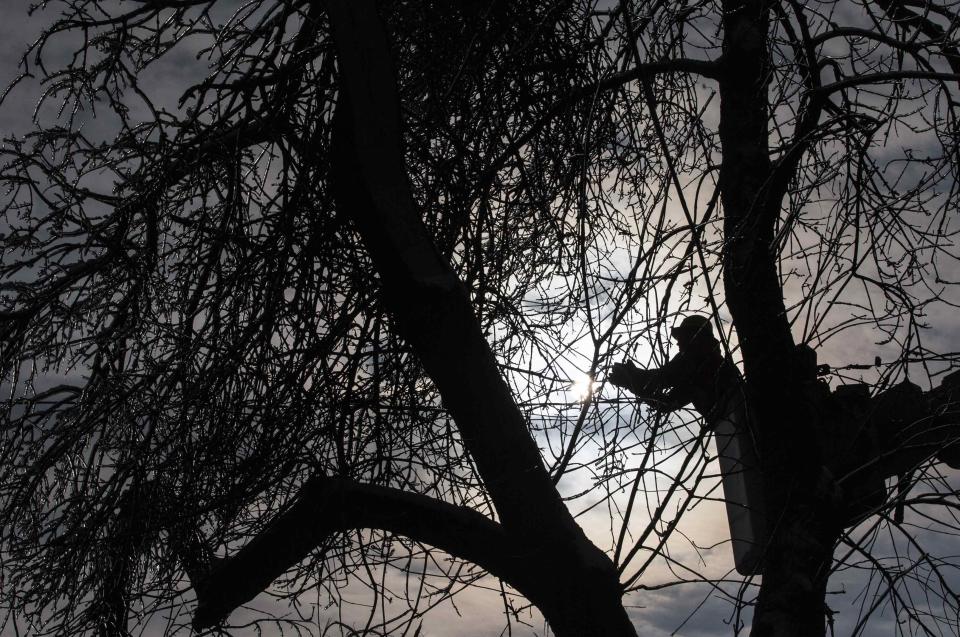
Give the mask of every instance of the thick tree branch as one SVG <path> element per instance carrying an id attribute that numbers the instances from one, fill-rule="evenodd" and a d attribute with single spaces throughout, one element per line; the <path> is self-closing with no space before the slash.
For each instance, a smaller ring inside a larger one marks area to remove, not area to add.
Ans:
<path id="1" fill-rule="evenodd" d="M 387 32 L 372 0 L 326 3 L 336 49 L 341 89 L 335 114 L 332 166 L 333 194 L 339 211 L 353 221 L 380 275 L 382 296 L 402 337 L 410 343 L 440 394 L 478 468 L 478 472 L 498 512 L 502 526 L 536 575 L 536 584 L 523 591 L 542 610 L 557 636 L 596 634 L 635 636 L 635 631 L 621 603 L 617 573 L 608 557 L 588 540 L 563 503 L 544 466 L 540 453 L 481 329 L 467 291 L 431 239 L 410 190 L 404 162 L 399 93 Z"/>
<path id="2" fill-rule="evenodd" d="M 474 458 L 505 527 L 522 537 L 542 539 L 544 523 L 578 529 L 563 505 L 543 465 L 540 454 L 501 374 L 461 282 L 436 248 L 421 219 L 409 187 L 403 159 L 399 101 L 387 38 L 372 2 L 338 3 L 327 4 L 340 65 L 343 90 L 335 117 L 333 151 L 333 189 L 337 208 L 355 222 L 381 277 L 382 293 L 403 337 L 411 343 L 440 392 Z"/>
<path id="3" fill-rule="evenodd" d="M 198 604 L 193 623 L 198 630 L 220 623 L 233 609 L 253 598 L 274 580 L 334 534 L 360 529 L 379 529 L 439 548 L 455 556 L 474 563 L 523 591 L 527 582 L 520 567 L 522 563 L 501 526 L 478 512 L 421 495 L 379 486 L 361 484 L 351 480 L 322 476 L 310 480 L 302 488 L 293 505 L 273 519 L 267 527 L 235 555 L 216 562 L 200 582 L 195 582 Z"/>

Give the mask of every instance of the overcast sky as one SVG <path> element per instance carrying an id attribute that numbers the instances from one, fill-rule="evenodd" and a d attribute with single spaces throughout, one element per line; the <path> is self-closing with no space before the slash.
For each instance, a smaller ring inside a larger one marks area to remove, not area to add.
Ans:
<path id="1" fill-rule="evenodd" d="M 632 595 L 628 600 L 639 634 L 674 634 L 692 637 L 717 637 L 733 634 L 733 608 L 728 600 L 705 585 L 690 585 Z M 456 609 L 448 603 L 426 619 L 424 634 L 437 636 L 470 635 L 499 635 L 502 627 L 500 594 L 489 590 L 463 593 L 457 599 Z M 25 15 L 30 0 L 3 0 L 0 11 L 0 85 L 5 85 L 18 74 L 18 65 L 22 52 L 37 35 L 41 25 L 50 20 L 51 12 L 39 12 L 32 21 Z M 175 104 L 185 77 L 204 72 L 203 65 L 185 53 L 162 66 L 151 77 L 150 92 L 159 100 L 170 105 Z M 860 603 L 856 596 L 865 584 L 858 575 L 838 574 L 831 582 L 831 606 L 837 613 L 837 635 L 846 634 L 856 622 Z M 726 526 L 722 505 L 708 502 L 686 517 L 682 531 L 697 545 L 708 547 L 726 535 Z M 0 130 L 6 135 L 27 131 L 40 89 L 36 84 L 27 83 L 14 91 L 0 110 Z M 699 558 L 691 548 L 678 544 L 676 558 L 720 577 L 732 567 L 727 544 L 703 550 L 708 565 L 696 564 Z M 957 318 L 946 309 L 937 309 L 932 321 L 934 342 L 946 349 L 958 349 L 953 345 Z M 835 351 L 838 360 L 871 359 L 874 352 L 864 345 L 867 341 L 851 344 L 848 351 Z M 926 548 L 934 555 L 956 554 L 959 548 L 949 540 L 931 539 Z M 661 566 L 651 569 L 644 581 L 653 584 L 674 578 Z M 602 519 L 586 517 L 583 521 L 591 534 L 598 538 L 606 532 Z M 872 634 L 892 634 L 891 615 L 876 618 Z M 531 628 L 518 627 L 514 635 L 542 633 L 542 621 L 530 616 Z M 48 53 L 50 60 L 62 59 L 64 51 L 52 48 Z M 260 599 L 256 605 L 267 607 L 270 603 Z M 575 490 L 575 485 L 565 484 L 565 489 Z M 749 614 L 742 618 L 749 627 Z M 736 586 L 730 586 L 727 591 L 736 592 Z M 90 127 L 96 127 L 98 123 L 91 120 Z"/>

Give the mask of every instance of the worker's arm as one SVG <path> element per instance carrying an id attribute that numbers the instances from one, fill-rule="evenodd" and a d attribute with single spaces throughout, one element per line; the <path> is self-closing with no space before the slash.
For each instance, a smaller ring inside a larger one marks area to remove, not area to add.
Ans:
<path id="1" fill-rule="evenodd" d="M 642 400 L 649 400 L 662 401 L 668 388 L 666 384 L 662 370 L 658 368 L 646 370 L 637 367 L 630 361 L 614 364 L 608 377 L 610 383 L 634 393 Z"/>
<path id="2" fill-rule="evenodd" d="M 608 379 L 612 384 L 632 392 L 642 401 L 648 403 L 659 411 L 667 412 L 677 410 L 693 400 L 689 385 L 692 374 L 685 356 L 676 356 L 662 368 L 646 369 L 637 368 L 631 361 L 614 364 Z"/>

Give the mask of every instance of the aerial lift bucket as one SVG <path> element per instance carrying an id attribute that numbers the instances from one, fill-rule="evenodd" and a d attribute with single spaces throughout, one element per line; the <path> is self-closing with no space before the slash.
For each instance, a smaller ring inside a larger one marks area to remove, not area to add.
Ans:
<path id="1" fill-rule="evenodd" d="M 765 546 L 766 532 L 766 522 L 763 509 L 763 488 L 756 442 L 749 427 L 744 398 L 741 392 L 737 391 L 725 401 L 719 416 L 712 424 L 721 472 L 721 479 L 736 569 L 741 575 L 751 575 L 759 573 L 760 560 Z"/>

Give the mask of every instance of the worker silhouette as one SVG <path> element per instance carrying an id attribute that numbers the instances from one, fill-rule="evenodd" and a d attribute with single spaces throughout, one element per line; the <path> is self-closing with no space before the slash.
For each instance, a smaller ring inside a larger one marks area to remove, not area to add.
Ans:
<path id="1" fill-rule="evenodd" d="M 630 391 L 659 411 L 675 411 L 691 402 L 715 437 L 735 565 L 738 572 L 747 575 L 759 572 L 766 534 L 762 487 L 756 443 L 748 420 L 741 375 L 731 360 L 723 355 L 708 318 L 691 314 L 670 331 L 680 351 L 661 368 L 642 370 L 629 361 L 614 365 L 608 377 L 612 384 Z"/>
<path id="2" fill-rule="evenodd" d="M 884 507 L 890 496 L 884 480 L 897 476 L 899 502 L 893 520 L 903 522 L 903 499 L 911 483 L 911 473 L 932 456 L 954 468 L 960 468 L 960 370 L 946 376 L 939 387 L 927 392 L 905 380 L 871 397 L 869 384 L 855 383 L 831 388 L 819 377 L 831 369 L 817 364 L 816 352 L 806 344 L 797 345 L 794 364 L 800 393 L 811 408 L 810 432 L 815 438 L 825 484 L 836 485 L 830 492 L 841 527 L 853 526 Z M 614 364 L 608 377 L 611 384 L 629 391 L 658 411 L 670 412 L 692 403 L 715 436 L 736 567 L 744 575 L 758 572 L 761 551 L 766 533 L 762 483 L 757 445 L 745 403 L 743 379 L 733 362 L 723 355 L 708 318 L 692 314 L 670 331 L 680 351 L 661 368 L 641 369 L 629 361 Z"/>
<path id="3" fill-rule="evenodd" d="M 692 315 L 685 318 L 671 330 L 671 336 L 677 343 L 679 352 L 662 367 L 653 369 L 640 369 L 630 361 L 614 364 L 608 379 L 610 383 L 634 393 L 640 400 L 649 404 L 660 411 L 674 411 L 690 403 L 702 415 L 708 427 L 719 417 L 725 402 L 731 393 L 740 390 L 742 383 L 741 375 L 730 359 L 722 355 L 719 342 L 714 336 L 709 318 L 699 315 Z"/>

